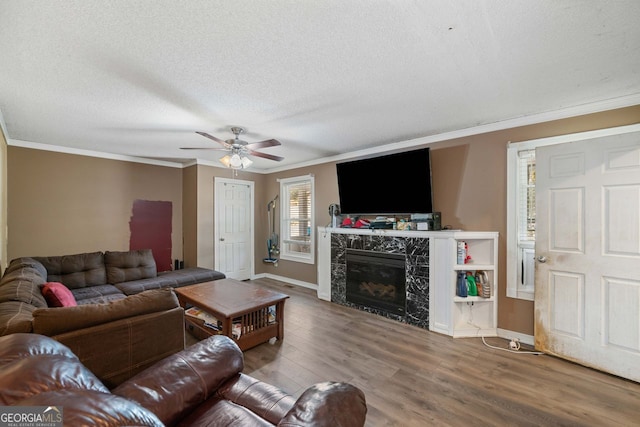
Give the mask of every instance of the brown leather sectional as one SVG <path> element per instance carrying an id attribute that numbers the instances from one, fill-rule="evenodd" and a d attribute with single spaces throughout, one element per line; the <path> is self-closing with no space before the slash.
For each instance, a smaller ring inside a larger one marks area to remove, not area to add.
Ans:
<path id="1" fill-rule="evenodd" d="M 241 373 L 244 365 L 242 352 L 232 340 L 224 336 L 214 336 L 164 359 L 110 390 L 85 366 L 71 350 L 53 339 L 41 335 L 18 333 L 0 338 L 0 406 L 53 407 L 61 411 L 65 426 L 85 426 L 274 426 L 359 427 L 364 425 L 367 410 L 365 397 L 361 390 L 349 384 L 340 382 L 327 382 L 314 385 L 305 391 L 296 399 L 275 387 Z"/>

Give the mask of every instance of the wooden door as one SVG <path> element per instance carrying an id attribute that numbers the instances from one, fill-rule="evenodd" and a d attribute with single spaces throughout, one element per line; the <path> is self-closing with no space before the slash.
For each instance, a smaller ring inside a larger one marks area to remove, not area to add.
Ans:
<path id="1" fill-rule="evenodd" d="M 640 131 L 568 143 L 537 148 L 536 156 L 536 226 L 535 343 L 538 350 L 640 382 Z"/>

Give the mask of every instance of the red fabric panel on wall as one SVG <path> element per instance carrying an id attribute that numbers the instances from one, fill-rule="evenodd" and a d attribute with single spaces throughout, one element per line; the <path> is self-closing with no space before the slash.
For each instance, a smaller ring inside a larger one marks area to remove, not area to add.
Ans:
<path id="1" fill-rule="evenodd" d="M 172 242 L 171 238 L 172 230 L 172 202 L 162 201 L 157 201 L 135 200 L 133 205 L 132 214 L 130 221 L 130 250 L 143 249 L 152 249 L 154 258 L 156 263 L 157 271 L 167 271 L 172 269 Z"/>

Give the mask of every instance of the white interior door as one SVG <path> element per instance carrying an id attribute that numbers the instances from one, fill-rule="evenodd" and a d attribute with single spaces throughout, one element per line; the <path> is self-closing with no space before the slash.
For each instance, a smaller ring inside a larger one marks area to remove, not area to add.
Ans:
<path id="1" fill-rule="evenodd" d="M 253 215 L 254 209 L 253 182 L 247 181 L 221 179 L 217 178 L 215 182 L 216 226 L 214 236 L 216 243 L 216 258 L 214 264 L 216 269 L 222 272 L 229 278 L 240 280 L 250 279 L 253 271 L 254 248 Z"/>
<path id="2" fill-rule="evenodd" d="M 538 350 L 640 382 L 640 132 L 633 132 L 538 148 L 536 154 L 536 213 L 537 217 L 535 291 L 535 343 Z"/>

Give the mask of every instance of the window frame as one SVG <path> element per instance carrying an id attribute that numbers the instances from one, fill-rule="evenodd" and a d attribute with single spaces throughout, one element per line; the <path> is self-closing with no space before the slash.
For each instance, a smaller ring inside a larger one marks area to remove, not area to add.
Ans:
<path id="1" fill-rule="evenodd" d="M 507 297 L 525 300 L 534 301 L 535 289 L 535 277 L 533 273 L 534 283 L 528 286 L 524 284 L 521 275 L 526 274 L 524 270 L 525 264 L 523 253 L 535 253 L 535 240 L 521 240 L 519 231 L 521 190 L 527 187 L 521 184 L 521 176 L 519 166 L 519 152 L 534 150 L 538 147 L 560 143 L 552 139 L 541 139 L 514 143 L 509 141 L 507 148 L 507 234 L 506 238 L 507 248 L 507 280 L 506 293 Z"/>
<path id="2" fill-rule="evenodd" d="M 313 175 L 305 175 L 278 180 L 280 184 L 280 228 L 281 232 L 280 241 L 280 259 L 310 264 L 315 264 L 315 258 L 315 181 Z M 300 185 L 308 182 L 310 186 L 309 211 L 308 240 L 309 252 L 307 253 L 292 251 L 289 249 L 289 245 L 292 241 L 289 227 L 292 220 L 289 215 L 291 199 L 291 188 L 295 185 Z"/>

